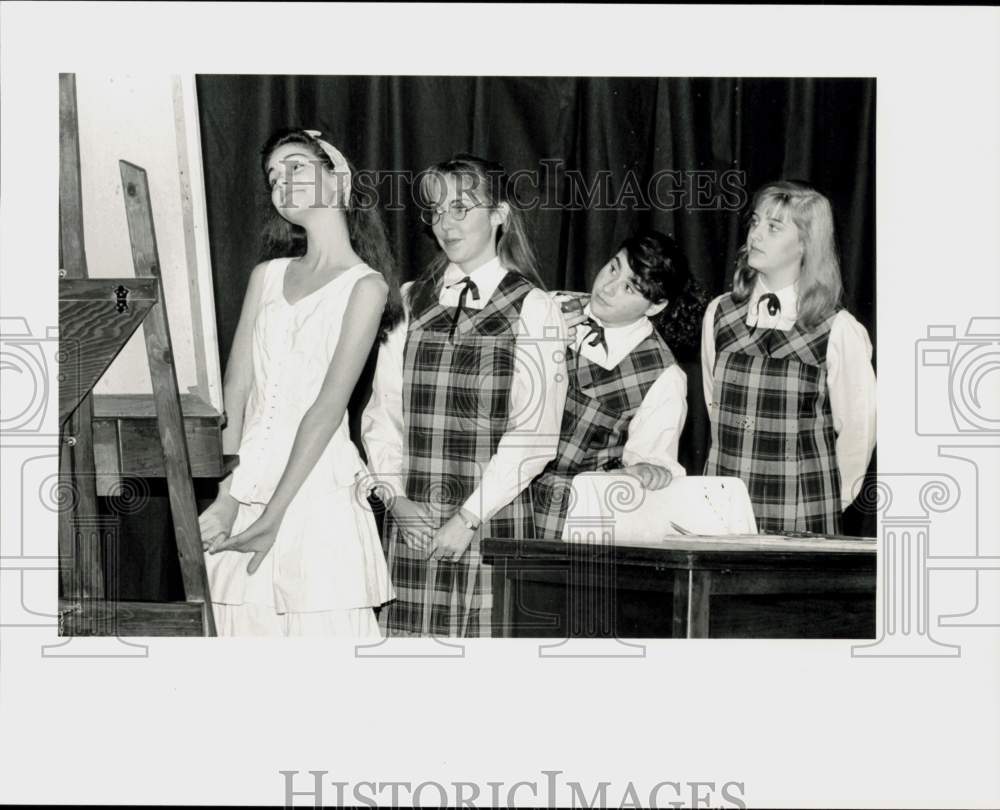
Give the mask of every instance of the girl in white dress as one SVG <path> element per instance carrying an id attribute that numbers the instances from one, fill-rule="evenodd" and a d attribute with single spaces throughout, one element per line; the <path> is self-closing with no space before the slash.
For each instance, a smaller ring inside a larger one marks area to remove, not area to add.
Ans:
<path id="1" fill-rule="evenodd" d="M 347 404 L 377 336 L 383 338 L 402 312 L 383 225 L 376 210 L 352 203 L 352 170 L 341 153 L 311 130 L 281 130 L 264 145 L 262 164 L 276 215 L 267 232 L 268 254 L 285 256 L 260 263 L 252 272 L 226 372 L 223 391 L 229 421 L 223 435 L 225 453 L 239 452 L 240 466 L 221 483 L 217 500 L 201 515 L 200 526 L 216 623 L 220 635 L 311 635 L 380 636 L 373 609 L 394 597 L 377 529 L 363 491 L 359 493 L 354 481 L 366 469 L 348 433 Z"/>

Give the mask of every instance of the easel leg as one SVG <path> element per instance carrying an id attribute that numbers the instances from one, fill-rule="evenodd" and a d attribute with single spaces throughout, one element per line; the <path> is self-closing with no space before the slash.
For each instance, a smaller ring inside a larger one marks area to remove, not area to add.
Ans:
<path id="1" fill-rule="evenodd" d="M 98 515 L 96 491 L 96 472 L 93 452 L 92 419 L 92 399 L 88 394 L 63 426 L 60 456 L 60 469 L 63 501 L 60 505 L 59 520 L 60 580 L 64 598 L 90 598 L 103 599 L 105 595 L 103 556 L 99 537 L 88 531 L 81 531 L 79 527 L 96 519 Z"/>

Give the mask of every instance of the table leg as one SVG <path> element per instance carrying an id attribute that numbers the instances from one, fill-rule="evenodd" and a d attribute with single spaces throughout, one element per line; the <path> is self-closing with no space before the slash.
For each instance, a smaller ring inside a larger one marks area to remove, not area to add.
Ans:
<path id="1" fill-rule="evenodd" d="M 688 638 L 708 638 L 710 622 L 709 606 L 711 585 L 711 572 L 702 570 L 691 571 L 691 584 L 689 604 Z"/>
<path id="2" fill-rule="evenodd" d="M 506 559 L 498 558 L 493 560 L 492 585 L 494 636 L 509 637 L 513 636 L 512 593 L 515 584 L 511 580 L 512 573 L 508 568 Z"/>
<path id="3" fill-rule="evenodd" d="M 690 588 L 690 577 L 692 572 L 683 569 L 675 571 L 674 577 L 673 594 L 672 631 L 672 638 L 687 638 L 687 625 Z"/>
<path id="4" fill-rule="evenodd" d="M 672 638 L 707 638 L 709 634 L 709 597 L 711 586 L 711 575 L 709 571 L 699 570 L 677 570 L 674 577 Z"/>

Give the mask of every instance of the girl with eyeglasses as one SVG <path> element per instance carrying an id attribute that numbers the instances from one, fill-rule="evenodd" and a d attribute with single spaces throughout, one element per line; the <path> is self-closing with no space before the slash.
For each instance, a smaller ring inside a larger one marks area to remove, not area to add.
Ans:
<path id="1" fill-rule="evenodd" d="M 841 305 L 842 283 L 835 245 L 832 207 L 826 197 L 802 182 L 780 181 L 764 185 L 754 196 L 746 241 L 739 251 L 732 291 L 713 300 L 706 311 L 701 332 L 704 394 L 711 422 L 712 443 L 704 474 L 740 477 L 747 486 L 760 532 L 809 532 L 838 535 L 842 530 L 842 512 L 850 505 L 868 466 L 875 443 L 876 379 L 871 363 L 872 349 L 866 329 Z"/>
<path id="2" fill-rule="evenodd" d="M 543 291 L 521 213 L 508 199 L 506 174 L 499 164 L 463 154 L 424 171 L 420 190 L 425 206 L 423 216 L 441 250 L 421 276 L 403 289 L 408 319 L 380 350 L 371 400 L 361 423 L 372 474 L 380 480 L 390 516 L 387 527 L 388 557 L 397 599 L 381 611 L 380 623 L 388 635 L 492 636 L 500 616 L 492 611 L 491 569 L 483 566 L 479 542 L 485 537 L 530 538 L 534 535 L 529 483 L 555 455 L 567 384 L 563 357 L 565 328 L 557 303 Z"/>

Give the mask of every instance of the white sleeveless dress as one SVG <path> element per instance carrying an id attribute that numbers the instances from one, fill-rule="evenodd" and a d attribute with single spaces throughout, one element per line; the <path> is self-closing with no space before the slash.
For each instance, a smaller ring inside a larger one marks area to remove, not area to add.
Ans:
<path id="1" fill-rule="evenodd" d="M 273 547 L 252 576 L 245 571 L 252 554 L 230 551 L 206 555 L 210 591 L 219 635 L 337 635 L 377 638 L 379 631 L 372 609 L 394 597 L 374 517 L 356 478 L 367 470 L 350 438 L 346 412 L 332 439 L 287 509 Z M 284 275 L 291 258 L 272 260 L 265 269 L 262 297 L 253 332 L 253 386 L 246 407 L 239 457 L 229 493 L 241 504 L 231 533 L 236 535 L 260 517 L 284 471 L 301 418 L 316 399 L 338 343 L 344 314 L 354 283 L 375 271 L 360 263 L 292 305 L 283 294 Z"/>

